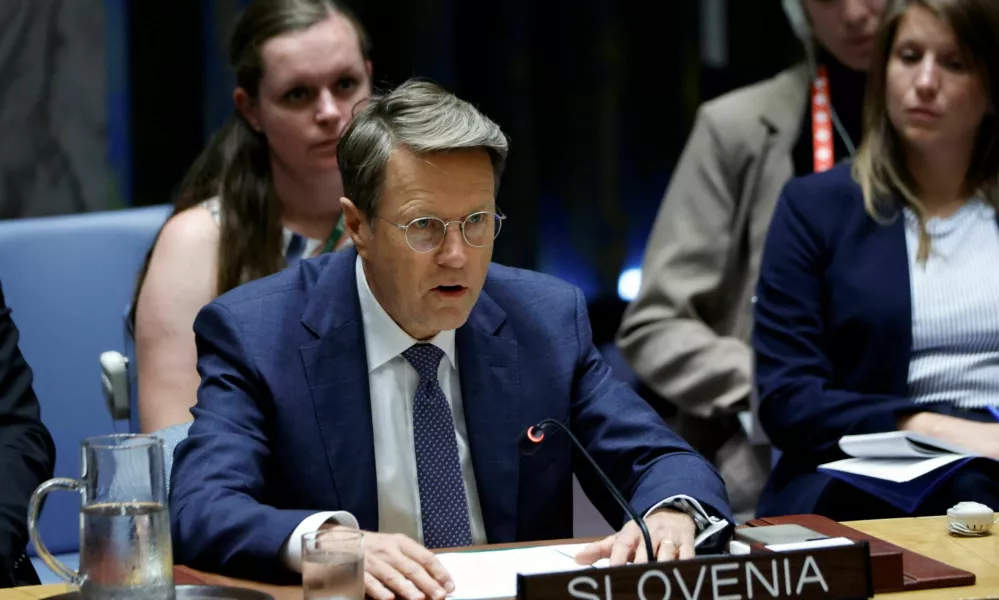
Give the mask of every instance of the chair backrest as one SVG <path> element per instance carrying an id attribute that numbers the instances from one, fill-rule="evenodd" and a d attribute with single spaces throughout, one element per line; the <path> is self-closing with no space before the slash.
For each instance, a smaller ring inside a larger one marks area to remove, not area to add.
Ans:
<path id="1" fill-rule="evenodd" d="M 114 432 L 116 428 L 108 413 L 102 393 L 98 360 L 101 351 L 125 349 L 123 312 L 133 293 L 136 277 L 155 236 L 171 211 L 171 206 L 151 207 L 53 217 L 0 221 L 0 277 L 13 318 L 21 334 L 20 348 L 34 373 L 34 388 L 41 406 L 42 418 L 57 444 L 56 476 L 80 478 L 80 441 L 89 436 Z M 68 493 L 50 494 L 39 527 L 48 548 L 55 553 L 78 551 L 79 500 Z"/>

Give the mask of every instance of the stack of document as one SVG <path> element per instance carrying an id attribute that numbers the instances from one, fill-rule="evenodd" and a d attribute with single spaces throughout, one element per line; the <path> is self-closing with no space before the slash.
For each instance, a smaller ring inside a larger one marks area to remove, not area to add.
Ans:
<path id="1" fill-rule="evenodd" d="M 854 457 L 820 465 L 819 470 L 883 499 L 906 512 L 912 513 L 933 490 L 967 462 L 979 456 L 963 448 L 937 439 L 911 432 L 897 431 L 863 435 L 844 436 L 839 443 L 840 448 L 849 456 Z"/>
<path id="2" fill-rule="evenodd" d="M 454 579 L 455 591 L 447 597 L 453 600 L 473 600 L 516 597 L 516 592 L 517 574 L 531 575 L 536 574 L 564 572 L 606 567 L 610 564 L 604 559 L 590 566 L 576 564 L 575 556 L 586 544 L 571 544 L 534 547 L 520 549 L 473 551 L 439 554 L 438 558 Z"/>
<path id="3" fill-rule="evenodd" d="M 453 600 L 473 600 L 515 597 L 517 592 L 517 576 L 567 572 L 591 569 L 602 569 L 610 566 L 608 558 L 601 559 L 590 565 L 579 565 L 575 559 L 576 555 L 589 544 L 579 544 L 553 545 L 505 550 L 468 551 L 438 554 L 438 558 L 454 579 L 455 591 L 447 597 Z M 698 534 L 695 544 L 698 548 L 703 541 L 711 538 L 728 527 L 728 520 L 713 518 L 713 523 Z"/>

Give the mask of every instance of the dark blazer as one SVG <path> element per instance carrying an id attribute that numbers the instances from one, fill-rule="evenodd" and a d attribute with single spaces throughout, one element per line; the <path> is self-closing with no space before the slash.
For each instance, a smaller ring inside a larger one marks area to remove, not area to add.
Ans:
<path id="1" fill-rule="evenodd" d="M 347 251 L 307 260 L 276 275 L 237 288 L 204 308 L 194 322 L 202 381 L 190 436 L 179 445 L 173 474 L 171 509 L 176 561 L 203 569 L 272 580 L 287 574 L 278 555 L 284 540 L 305 517 L 320 510 L 347 510 L 357 517 L 362 530 L 378 530 L 375 460 L 364 336 L 354 268 L 356 252 Z M 724 485 L 712 466 L 688 447 L 631 389 L 616 379 L 593 345 L 583 297 L 576 288 L 541 274 L 492 265 L 483 291 L 466 324 L 456 331 L 462 394 L 470 449 L 488 542 L 494 543 L 570 537 L 572 533 L 571 477 L 575 461 L 567 437 L 555 433 L 533 456 L 520 457 L 517 440 L 528 426 L 546 417 L 566 421 L 639 512 L 674 494 L 688 494 L 729 518 Z M 583 466 L 576 474 L 605 518 L 621 526 L 624 517 Z"/>
<path id="2" fill-rule="evenodd" d="M 32 373 L 18 349 L 18 331 L 11 317 L 11 309 L 7 307 L 0 286 L 0 587 L 38 583 L 37 574 L 24 554 L 28 538 L 26 519 L 29 498 L 35 488 L 53 475 L 55 448 L 48 430 L 41 422 L 39 404 L 32 388 Z"/>
<path id="3" fill-rule="evenodd" d="M 861 192 L 846 163 L 822 174 L 801 177 L 788 183 L 777 206 L 766 243 L 758 285 L 753 338 L 760 405 L 759 419 L 774 445 L 783 453 L 761 498 L 758 512 L 762 515 L 812 513 L 828 503 L 832 478 L 815 471 L 818 464 L 845 457 L 836 444 L 843 435 L 895 431 L 899 417 L 926 410 L 969 417 L 949 404 L 917 405 L 908 399 L 908 372 L 912 343 L 912 313 L 908 257 L 902 213 L 883 225 L 866 213 Z"/>

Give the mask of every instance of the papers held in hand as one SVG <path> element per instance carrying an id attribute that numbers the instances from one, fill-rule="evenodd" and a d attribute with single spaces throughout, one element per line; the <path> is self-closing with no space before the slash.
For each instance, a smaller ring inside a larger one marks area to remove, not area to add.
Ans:
<path id="1" fill-rule="evenodd" d="M 926 496 L 964 464 L 978 456 L 956 445 L 912 432 L 897 431 L 881 433 L 841 437 L 839 445 L 843 452 L 852 457 L 820 465 L 819 470 L 872 494 L 879 496 L 906 512 L 913 512 L 922 502 Z"/>
<path id="2" fill-rule="evenodd" d="M 967 455 L 972 453 L 959 446 L 938 439 L 912 432 L 902 431 L 889 432 L 861 435 L 844 436 L 839 443 L 840 447 L 846 454 L 856 457 L 885 458 L 928 458 L 949 455 Z"/>
<path id="3" fill-rule="evenodd" d="M 907 482 L 952 463 L 976 455 L 952 444 L 913 432 L 896 431 L 875 434 L 844 436 L 838 443 L 843 452 L 853 457 L 821 465 L 820 469 L 826 471 L 837 471 L 881 479 L 898 483 Z"/>

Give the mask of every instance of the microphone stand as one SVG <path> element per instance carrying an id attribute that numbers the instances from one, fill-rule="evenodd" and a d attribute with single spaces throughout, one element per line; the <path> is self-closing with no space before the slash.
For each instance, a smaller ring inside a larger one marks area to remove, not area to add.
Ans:
<path id="1" fill-rule="evenodd" d="M 545 419 L 528 429 L 525 433 L 526 439 L 535 444 L 539 444 L 544 438 L 544 427 L 552 426 L 564 432 L 578 451 L 589 463 L 601 482 L 630 518 L 636 523 L 640 530 L 644 540 L 648 561 L 651 563 L 656 561 L 649 532 L 645 523 L 628 501 L 623 497 L 614 484 L 568 427 L 559 421 L 552 419 Z M 533 453 L 533 448 L 527 447 L 525 453 Z M 540 429 L 540 435 L 534 432 Z"/>

